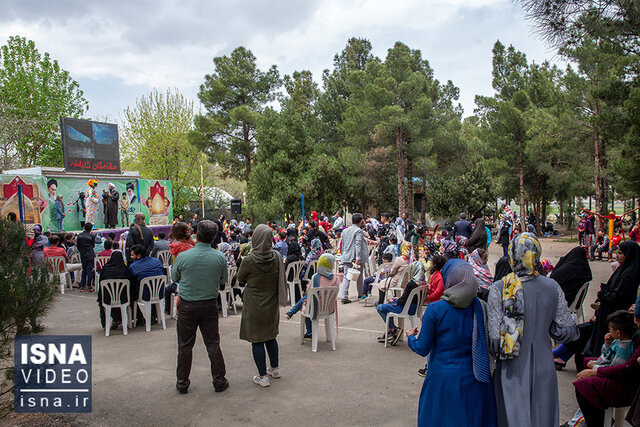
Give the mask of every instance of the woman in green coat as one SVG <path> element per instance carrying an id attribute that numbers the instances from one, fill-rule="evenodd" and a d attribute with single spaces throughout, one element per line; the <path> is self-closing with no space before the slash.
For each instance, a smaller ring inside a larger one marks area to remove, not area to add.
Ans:
<path id="1" fill-rule="evenodd" d="M 252 252 L 243 258 L 237 276 L 238 283 L 247 283 L 243 295 L 243 306 L 239 337 L 252 343 L 252 351 L 259 375 L 253 377 L 253 382 L 265 388 L 270 385 L 269 377 L 280 378 L 280 371 L 278 367 L 278 345 L 276 339 L 278 334 L 279 318 L 279 305 L 285 305 L 287 300 L 284 276 L 284 266 L 279 253 L 272 249 L 273 243 L 273 236 L 270 228 L 261 223 L 254 231 L 252 239 Z M 266 360 L 265 347 L 269 357 L 270 367 L 266 368 Z"/>

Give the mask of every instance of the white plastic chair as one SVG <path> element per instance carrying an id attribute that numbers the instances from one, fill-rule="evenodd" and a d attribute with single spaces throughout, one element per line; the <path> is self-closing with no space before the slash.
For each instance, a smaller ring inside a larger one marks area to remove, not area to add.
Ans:
<path id="1" fill-rule="evenodd" d="M 236 276 L 237 272 L 237 267 L 231 265 L 228 269 L 228 278 L 223 289 L 219 291 L 221 301 L 223 318 L 227 318 L 227 310 L 230 305 L 232 305 L 235 315 L 237 312 L 234 295 L 233 296 L 232 279 Z"/>
<path id="2" fill-rule="evenodd" d="M 301 297 L 303 294 L 300 277 L 300 273 L 304 263 L 303 261 L 296 261 L 288 264 L 285 273 L 285 277 L 289 290 L 289 296 L 290 302 L 292 306 L 296 304 L 298 300 L 295 300 L 295 287 L 297 286 L 300 292 Z M 292 275 L 292 279 L 288 278 Z"/>
<path id="3" fill-rule="evenodd" d="M 398 321 L 398 327 L 403 328 L 404 319 L 409 319 L 411 323 L 412 327 L 418 327 L 421 319 L 424 306 L 423 303 L 427 288 L 426 286 L 419 286 L 411 291 L 407 299 L 407 303 L 405 304 L 401 313 L 388 313 L 386 318 L 385 327 L 385 348 L 387 347 L 388 341 L 388 337 L 389 323 L 391 318 L 396 318 Z M 417 301 L 415 313 L 411 315 L 409 312 L 412 301 Z"/>
<path id="4" fill-rule="evenodd" d="M 302 278 L 302 281 L 306 281 L 307 282 L 311 281 L 313 274 L 317 273 L 317 266 L 318 260 L 312 260 L 308 265 Z"/>
<path id="5" fill-rule="evenodd" d="M 372 306 L 376 305 L 371 301 L 376 301 L 378 297 L 376 292 L 374 292 L 373 287 L 376 286 L 376 288 L 381 281 L 380 279 L 382 268 L 380 267 L 379 266 L 375 272 L 374 278 L 374 282 L 371 285 L 371 294 L 363 300 L 361 301 L 364 302 L 364 307 Z"/>
<path id="6" fill-rule="evenodd" d="M 49 268 L 49 273 L 48 275 L 50 283 L 57 274 L 60 281 L 60 288 L 61 294 L 65 294 L 65 284 L 71 287 L 70 277 L 66 267 L 66 261 L 64 257 L 60 256 L 51 256 L 46 258 Z"/>
<path id="7" fill-rule="evenodd" d="M 311 319 L 312 325 L 312 351 L 317 353 L 317 346 L 319 330 L 319 321 L 324 319 L 325 327 L 326 341 L 331 341 L 333 350 L 335 351 L 336 345 L 337 328 L 336 323 L 337 306 L 336 301 L 340 287 L 325 287 L 323 288 L 312 288 L 308 290 L 305 310 L 301 313 L 300 322 L 300 332 L 302 343 L 304 343 L 305 322 L 305 318 Z"/>
<path id="8" fill-rule="evenodd" d="M 576 318 L 576 324 L 584 323 L 584 319 L 583 304 L 586 297 L 590 282 L 587 282 L 581 287 L 576 296 L 573 302 L 569 308 L 572 314 L 574 314 Z"/>
<path id="9" fill-rule="evenodd" d="M 155 257 L 161 261 L 165 270 L 167 278 L 167 283 L 172 283 L 171 278 L 171 255 L 169 250 L 162 250 L 164 251 L 159 251 L 157 252 Z"/>
<path id="10" fill-rule="evenodd" d="M 605 410 L 603 427 L 625 427 L 625 415 L 629 408 L 630 407 L 618 407 L 614 408 L 610 407 Z M 614 418 L 616 423 L 612 425 L 611 419 Z"/>
<path id="11" fill-rule="evenodd" d="M 178 293 L 179 289 L 179 282 L 177 285 L 176 292 L 171 294 L 170 304 L 171 312 L 170 317 L 177 320 L 178 313 L 177 310 Z"/>
<path id="12" fill-rule="evenodd" d="M 99 266 L 101 270 L 103 266 L 110 260 L 110 256 L 96 256 L 94 259 L 94 283 L 97 288 L 99 285 L 99 277 L 100 273 L 98 271 L 98 266 Z M 87 284 L 88 287 L 91 284 Z"/>
<path id="13" fill-rule="evenodd" d="M 81 264 L 81 259 L 80 255 L 76 250 L 69 258 L 69 264 Z M 81 281 L 82 271 L 81 269 L 78 271 L 74 272 L 74 279 L 72 283 L 74 285 L 79 284 Z"/>
<path id="14" fill-rule="evenodd" d="M 406 284 L 409 280 L 410 267 L 408 265 L 404 270 L 398 273 L 399 277 L 396 286 L 392 287 L 387 287 L 385 294 L 385 302 L 392 296 L 400 296 L 395 294 L 397 291 L 400 295 L 402 293 Z"/>
<path id="15" fill-rule="evenodd" d="M 130 282 L 126 279 L 113 279 L 109 280 L 103 280 L 99 287 L 102 297 L 102 304 L 105 311 L 105 336 L 110 336 L 111 318 L 111 308 L 120 308 L 121 312 L 123 332 L 124 336 L 128 334 L 128 325 L 131 317 L 127 315 L 131 310 L 129 294 Z M 110 304 L 105 304 L 105 292 L 109 294 L 110 298 Z M 126 300 L 123 304 L 121 301 L 121 297 L 124 293 Z"/>
<path id="16" fill-rule="evenodd" d="M 166 329 L 166 322 L 164 309 L 165 305 L 165 297 L 160 298 L 160 291 L 163 286 L 166 290 L 167 278 L 164 274 L 160 276 L 152 276 L 142 279 L 140 283 L 138 298 L 133 305 L 133 327 L 135 327 L 137 320 L 137 307 L 141 306 L 144 308 L 144 312 L 146 331 L 151 331 L 151 310 L 153 305 L 156 304 L 156 315 L 161 318 L 163 329 Z M 145 287 L 149 289 L 149 300 L 145 301 L 143 299 L 143 292 Z"/>

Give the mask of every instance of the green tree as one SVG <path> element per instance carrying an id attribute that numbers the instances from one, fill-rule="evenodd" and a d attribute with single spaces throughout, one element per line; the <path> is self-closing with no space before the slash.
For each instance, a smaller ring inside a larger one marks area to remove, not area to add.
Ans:
<path id="1" fill-rule="evenodd" d="M 3 283 L 0 287 L 0 396 L 12 392 L 13 364 L 13 340 L 16 334 L 24 335 L 41 332 L 43 327 L 37 322 L 52 306 L 58 287 L 58 283 L 52 283 L 48 281 L 46 269 L 30 265 L 26 252 L 24 230 L 21 224 L 0 218 L 0 270 L 2 274 Z M 2 399 L 0 405 L 0 418 L 8 414 L 13 408 L 13 399 Z"/>
<path id="2" fill-rule="evenodd" d="M 149 93 L 138 98 L 134 107 L 127 107 L 124 112 L 124 123 L 120 130 L 122 163 L 124 167 L 139 171 L 142 175 L 172 181 L 174 212 L 177 215 L 183 212 L 190 200 L 198 199 L 194 189 L 200 188 L 200 165 L 207 160 L 189 141 L 189 132 L 193 129 L 194 103 L 186 99 L 180 92 L 168 90 L 164 94 L 155 89 Z"/>
<path id="3" fill-rule="evenodd" d="M 73 80 L 68 72 L 62 69 L 56 60 L 52 60 L 48 53 L 41 54 L 37 49 L 34 42 L 18 36 L 12 36 L 0 49 L 0 121 L 4 129 L 0 134 L 0 146 L 4 147 L 4 166 L 15 164 L 22 167 L 28 167 L 36 165 L 61 167 L 63 163 L 60 130 L 60 116 L 81 117 L 89 109 L 77 82 Z"/>
<path id="4" fill-rule="evenodd" d="M 267 103 L 275 99 L 275 91 L 281 84 L 275 64 L 266 73 L 257 68 L 256 59 L 250 50 L 239 46 L 229 55 L 213 58 L 215 73 L 206 75 L 198 95 L 208 113 L 195 116 L 195 129 L 190 136 L 190 141 L 198 148 L 206 153 L 213 162 L 222 165 L 228 174 L 239 176 L 248 181 L 252 167 L 255 163 L 256 137 L 256 126 L 262 111 Z"/>

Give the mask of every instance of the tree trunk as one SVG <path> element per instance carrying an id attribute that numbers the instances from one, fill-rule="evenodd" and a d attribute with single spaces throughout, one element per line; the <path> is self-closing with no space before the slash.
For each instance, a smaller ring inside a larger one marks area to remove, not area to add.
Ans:
<path id="1" fill-rule="evenodd" d="M 524 220 L 525 204 L 525 196 L 524 177 L 523 162 L 522 153 L 523 149 L 522 142 L 519 138 L 517 142 L 518 154 L 518 169 L 519 173 L 520 207 L 520 218 L 519 218 L 522 229 L 522 231 L 526 231 L 525 226 Z"/>
<path id="2" fill-rule="evenodd" d="M 421 220 L 423 224 L 426 224 L 426 172 L 422 177 L 422 188 L 421 209 Z"/>
<path id="3" fill-rule="evenodd" d="M 413 162 L 410 156 L 407 159 L 407 207 L 410 219 L 412 218 L 414 213 L 414 201 L 415 203 L 414 197 L 413 174 Z"/>
<path id="4" fill-rule="evenodd" d="M 395 131 L 397 154 L 397 166 L 398 178 L 397 182 L 398 192 L 398 215 L 400 216 L 405 210 L 405 200 L 404 181 L 405 175 L 404 160 L 404 156 L 402 144 L 401 131 L 399 127 L 396 127 Z"/>
<path id="5" fill-rule="evenodd" d="M 534 214 L 536 218 L 536 233 L 540 236 L 541 226 L 540 211 L 541 211 L 540 207 L 541 197 L 541 182 L 539 174 L 536 172 L 535 176 L 536 180 L 536 200 L 534 204 Z"/>

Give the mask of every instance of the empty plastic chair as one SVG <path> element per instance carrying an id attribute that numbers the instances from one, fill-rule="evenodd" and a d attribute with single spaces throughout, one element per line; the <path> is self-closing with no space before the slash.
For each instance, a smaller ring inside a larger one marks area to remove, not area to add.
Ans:
<path id="1" fill-rule="evenodd" d="M 222 309 L 223 318 L 227 317 L 228 306 L 232 305 L 234 310 L 234 314 L 237 314 L 237 312 L 234 295 L 233 294 L 232 282 L 237 273 L 237 267 L 233 266 L 228 267 L 228 277 L 223 290 L 219 290 Z"/>
<path id="2" fill-rule="evenodd" d="M 302 298 L 303 293 L 300 276 L 301 270 L 304 264 L 304 261 L 288 262 L 285 273 L 285 278 L 287 282 L 289 293 L 290 302 L 292 306 L 298 302 L 295 298 L 295 291 L 296 285 L 298 288 Z"/>

